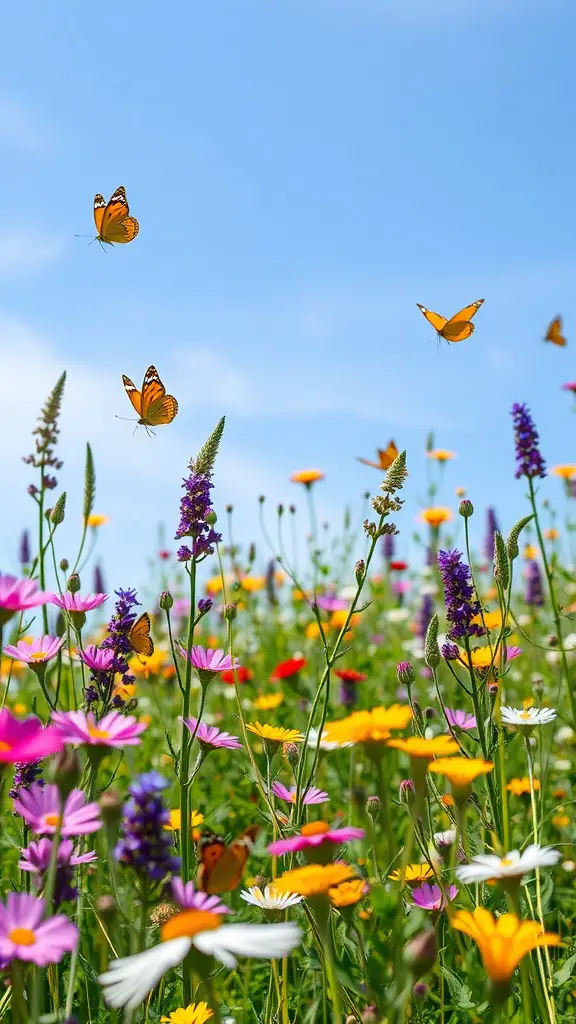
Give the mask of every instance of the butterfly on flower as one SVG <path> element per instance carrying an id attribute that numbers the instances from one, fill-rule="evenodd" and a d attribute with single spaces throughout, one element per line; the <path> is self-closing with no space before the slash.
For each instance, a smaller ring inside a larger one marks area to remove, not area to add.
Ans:
<path id="1" fill-rule="evenodd" d="M 544 340 L 561 347 L 565 347 L 567 344 L 567 339 L 562 333 L 562 320 L 561 316 L 558 316 L 553 319 L 548 328 Z"/>
<path id="2" fill-rule="evenodd" d="M 259 831 L 259 825 L 254 825 L 245 830 L 228 845 L 222 837 L 210 831 L 204 832 L 199 841 L 199 849 L 200 865 L 198 877 L 198 888 L 209 894 L 218 894 L 232 891 L 240 884 L 245 866 Z"/>
<path id="3" fill-rule="evenodd" d="M 136 653 L 149 658 L 154 652 L 154 644 L 150 635 L 151 623 L 149 615 L 146 611 L 136 621 L 132 626 L 128 635 L 128 640 L 133 651 Z"/>
<path id="4" fill-rule="evenodd" d="M 169 423 L 173 420 L 178 411 L 178 401 L 172 396 L 168 395 L 155 367 L 151 364 L 146 371 L 141 391 L 137 390 L 131 379 L 123 374 L 122 379 L 127 394 L 139 417 L 137 425 L 144 425 L 147 430 L 152 427 Z"/>
<path id="5" fill-rule="evenodd" d="M 136 237 L 139 231 L 139 223 L 135 218 L 129 215 L 129 208 L 124 187 L 120 186 L 113 194 L 107 203 L 101 194 L 97 194 L 94 199 L 94 217 L 97 233 L 96 240 L 103 244 L 128 243 Z"/>
<path id="6" fill-rule="evenodd" d="M 397 458 L 399 451 L 394 440 L 390 440 L 386 449 L 377 449 L 378 463 L 364 458 L 358 457 L 358 461 L 362 463 L 373 467 L 380 470 L 387 470 Z"/>
<path id="7" fill-rule="evenodd" d="M 417 303 L 418 307 L 426 319 L 435 329 L 439 336 L 452 343 L 461 341 L 469 337 L 474 332 L 474 326 L 471 321 L 485 300 L 481 299 L 465 307 L 449 319 L 438 314 Z"/>

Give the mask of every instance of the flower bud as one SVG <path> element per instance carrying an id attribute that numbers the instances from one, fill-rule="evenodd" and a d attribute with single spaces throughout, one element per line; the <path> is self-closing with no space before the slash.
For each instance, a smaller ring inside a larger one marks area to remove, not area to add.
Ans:
<path id="1" fill-rule="evenodd" d="M 415 977 L 420 977 L 432 969 L 436 960 L 437 952 L 437 945 L 435 932 L 431 928 L 421 932 L 408 942 L 404 949 L 403 959 Z"/>
<path id="2" fill-rule="evenodd" d="M 282 516 L 284 512 L 284 508 L 283 504 L 278 504 L 277 509 L 277 513 L 280 518 Z"/>
<path id="3" fill-rule="evenodd" d="M 294 743 L 288 742 L 283 745 L 283 752 L 293 770 L 295 770 L 299 762 L 299 753 L 298 746 Z"/>
<path id="4" fill-rule="evenodd" d="M 424 1001 L 428 995 L 429 989 L 428 985 L 424 982 L 421 981 L 416 983 L 413 987 L 412 993 L 415 1000 L 420 1001 Z"/>
<path id="5" fill-rule="evenodd" d="M 250 545 L 248 553 L 248 560 L 250 564 L 254 562 L 256 558 L 256 547 L 253 541 Z"/>
<path id="6" fill-rule="evenodd" d="M 264 495 L 260 495 L 258 499 L 259 503 L 262 505 L 265 501 L 266 500 Z"/>
<path id="7" fill-rule="evenodd" d="M 499 691 L 498 683 L 492 682 L 488 685 L 487 690 L 489 695 L 494 698 L 496 697 Z"/>
<path id="8" fill-rule="evenodd" d="M 64 521 L 65 517 L 66 495 L 66 491 L 61 494 L 50 514 L 50 521 L 55 525 L 59 525 Z"/>
<path id="9" fill-rule="evenodd" d="M 110 895 L 103 895 L 98 897 L 95 904 L 96 911 L 99 916 L 106 923 L 110 924 L 116 919 L 118 909 L 115 899 Z"/>
<path id="10" fill-rule="evenodd" d="M 117 825 L 121 819 L 123 811 L 122 801 L 118 793 L 115 790 L 109 789 L 103 792 L 100 797 L 99 804 L 102 819 L 105 824 Z"/>
<path id="11" fill-rule="evenodd" d="M 81 584 L 80 577 L 77 573 L 73 573 L 69 578 L 67 582 L 67 591 L 73 594 L 79 592 L 81 588 Z"/>
<path id="12" fill-rule="evenodd" d="M 60 562 L 60 567 L 61 571 L 65 572 L 68 571 L 69 567 L 69 562 L 66 558 L 62 558 Z"/>
<path id="13" fill-rule="evenodd" d="M 160 596 L 159 601 L 159 605 L 160 609 L 164 611 L 168 611 L 173 607 L 174 601 L 172 595 L 167 591 L 163 591 Z"/>
<path id="14" fill-rule="evenodd" d="M 234 603 L 229 603 L 225 605 L 224 612 L 224 618 L 228 621 L 232 621 L 236 618 L 237 614 L 237 605 Z"/>
<path id="15" fill-rule="evenodd" d="M 415 787 L 414 782 L 410 779 L 405 779 L 401 781 L 399 789 L 399 798 L 400 802 L 410 807 L 414 803 L 415 797 Z"/>
<path id="16" fill-rule="evenodd" d="M 414 670 L 410 662 L 405 661 L 398 663 L 396 669 L 398 682 L 409 690 L 415 680 L 415 675 Z"/>
<path id="17" fill-rule="evenodd" d="M 424 656 L 426 664 L 431 668 L 437 667 L 441 660 L 438 642 L 439 622 L 437 613 L 432 617 L 427 628 L 424 647 Z"/>
<path id="18" fill-rule="evenodd" d="M 354 569 L 354 573 L 356 581 L 358 585 L 363 581 L 365 574 L 365 563 L 363 559 L 359 559 L 355 565 Z"/>
<path id="19" fill-rule="evenodd" d="M 228 504 L 225 506 L 225 510 L 227 514 L 231 514 L 233 511 L 233 506 L 232 504 Z"/>
<path id="20" fill-rule="evenodd" d="M 254 884 L 259 888 L 263 890 L 268 883 L 268 877 L 262 874 L 258 874 L 254 880 Z"/>
<path id="21" fill-rule="evenodd" d="M 202 616 L 206 614 L 211 610 L 213 606 L 213 602 L 211 598 L 205 599 L 199 599 L 197 607 L 199 612 Z"/>
<path id="22" fill-rule="evenodd" d="M 472 516 L 474 512 L 474 507 L 471 501 L 467 499 L 463 499 L 459 505 L 459 515 L 466 519 Z"/>
<path id="23" fill-rule="evenodd" d="M 296 513 L 296 508 L 294 505 L 290 505 L 289 508 L 289 513 L 293 515 Z"/>
<path id="24" fill-rule="evenodd" d="M 211 509 L 205 516 L 205 520 L 208 525 L 213 526 L 217 523 L 217 514 Z"/>
<path id="25" fill-rule="evenodd" d="M 376 795 L 370 795 L 366 803 L 366 812 L 372 819 L 374 823 L 377 819 L 381 809 L 381 802 L 380 798 Z"/>
<path id="26" fill-rule="evenodd" d="M 427 721 L 431 721 L 436 715 L 436 711 L 434 707 L 429 706 L 424 709 L 424 716 Z"/>
<path id="27" fill-rule="evenodd" d="M 362 1024 L 377 1024 L 380 1018 L 375 1005 L 371 1004 L 366 1007 L 362 1014 Z"/>
<path id="28" fill-rule="evenodd" d="M 180 912 L 180 910 L 174 903 L 162 902 L 153 907 L 150 914 L 150 922 L 155 926 L 160 927 Z"/>
<path id="29" fill-rule="evenodd" d="M 64 802 L 74 788 L 78 787 L 82 773 L 82 769 L 79 757 L 77 753 L 70 745 L 66 745 L 62 751 L 58 753 L 50 766 L 48 774 L 51 780 L 57 787 L 62 801 Z"/>

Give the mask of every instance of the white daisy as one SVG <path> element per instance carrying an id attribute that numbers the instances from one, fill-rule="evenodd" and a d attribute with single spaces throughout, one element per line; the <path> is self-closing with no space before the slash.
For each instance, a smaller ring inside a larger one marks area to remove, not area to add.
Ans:
<path id="1" fill-rule="evenodd" d="M 303 898 L 300 894 L 279 892 L 273 885 L 269 886 L 267 885 L 263 891 L 257 886 L 250 887 L 246 890 L 241 891 L 240 895 L 243 900 L 248 903 L 258 907 L 263 910 L 284 910 L 289 907 L 297 904 L 301 902 Z"/>
<path id="2" fill-rule="evenodd" d="M 324 730 L 320 744 L 320 750 L 330 751 L 352 746 L 352 743 L 348 742 L 344 742 L 330 741 L 325 738 L 328 734 Z M 308 746 L 315 749 L 318 744 L 318 729 L 311 728 L 309 733 Z"/>
<path id="3" fill-rule="evenodd" d="M 555 709 L 530 707 L 525 709 L 517 709 L 503 706 L 501 709 L 501 717 L 503 724 L 515 727 L 521 729 L 531 729 L 537 726 L 548 724 L 556 718 L 557 712 Z"/>
<path id="4" fill-rule="evenodd" d="M 540 867 L 555 865 L 559 861 L 561 856 L 560 852 L 550 847 L 542 847 L 538 844 L 531 844 L 521 853 L 517 850 L 512 850 L 501 858 L 496 855 L 478 855 L 473 857 L 470 864 L 456 868 L 456 874 L 459 880 L 464 883 L 472 883 L 509 878 L 519 877 Z"/>
<path id="5" fill-rule="evenodd" d="M 111 962 L 108 970 L 98 978 L 104 990 L 104 999 L 109 1006 L 131 1010 L 140 1005 L 169 969 L 181 964 L 193 946 L 207 956 L 212 956 L 231 970 L 237 966 L 237 956 L 267 959 L 280 959 L 288 955 L 301 941 L 301 931 L 295 923 L 291 922 L 258 925 L 248 924 L 221 925 L 219 916 L 204 911 L 186 910 L 167 921 L 162 928 L 163 942 L 141 953 Z"/>

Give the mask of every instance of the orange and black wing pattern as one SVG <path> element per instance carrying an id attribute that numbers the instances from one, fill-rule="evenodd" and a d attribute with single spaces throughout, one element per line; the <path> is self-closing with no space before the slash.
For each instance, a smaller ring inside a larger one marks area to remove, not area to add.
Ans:
<path id="1" fill-rule="evenodd" d="M 131 242 L 139 232 L 139 223 L 135 218 L 129 215 L 129 208 L 124 187 L 120 186 L 113 194 L 107 204 L 101 194 L 97 194 L 94 199 L 94 217 L 97 233 L 97 238 L 100 242 L 110 244 Z"/>
<path id="2" fill-rule="evenodd" d="M 218 894 L 232 891 L 240 884 L 245 866 L 259 831 L 258 825 L 246 829 L 228 846 L 222 837 L 210 832 L 205 832 L 199 842 L 200 867 L 198 877 L 198 888 L 209 894 Z"/>
<path id="3" fill-rule="evenodd" d="M 399 452 L 394 440 L 390 441 L 385 449 L 377 449 L 378 462 L 360 457 L 358 457 L 358 461 L 377 469 L 382 470 L 387 470 L 397 457 Z"/>
<path id="4" fill-rule="evenodd" d="M 482 298 L 465 307 L 448 320 L 441 315 L 432 311 L 417 303 L 418 307 L 427 320 L 442 338 L 452 343 L 459 342 L 469 337 L 474 332 L 474 325 L 471 321 L 484 301 Z"/>
<path id="5" fill-rule="evenodd" d="M 128 637 L 129 642 L 132 648 L 136 653 L 149 658 L 154 652 L 154 644 L 150 636 L 151 624 L 149 615 L 146 611 L 137 620 L 133 625 L 129 632 Z"/>
<path id="6" fill-rule="evenodd" d="M 142 396 L 140 391 L 136 387 L 131 379 L 125 375 L 122 375 L 123 384 L 127 394 L 131 402 L 139 417 L 142 415 Z"/>
<path id="7" fill-rule="evenodd" d="M 545 335 L 545 341 L 549 342 L 558 346 L 563 347 L 567 346 L 567 339 L 562 333 L 562 321 L 561 316 L 557 316 L 550 324 Z"/>
<path id="8" fill-rule="evenodd" d="M 142 410 L 141 415 L 143 423 L 149 426 L 155 426 L 170 423 L 175 417 L 178 411 L 178 402 L 173 396 L 168 395 L 155 367 L 151 365 L 147 370 L 143 381 L 141 406 Z"/>

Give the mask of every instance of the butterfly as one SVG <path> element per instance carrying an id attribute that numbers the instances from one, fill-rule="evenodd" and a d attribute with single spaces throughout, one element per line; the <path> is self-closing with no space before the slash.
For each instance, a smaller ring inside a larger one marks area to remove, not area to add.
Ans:
<path id="1" fill-rule="evenodd" d="M 128 640 L 134 652 L 149 658 L 154 652 L 154 644 L 150 636 L 151 623 L 149 615 L 146 611 L 136 621 L 132 626 L 128 635 Z"/>
<path id="2" fill-rule="evenodd" d="M 378 462 L 373 461 L 359 457 L 358 460 L 364 464 L 368 465 L 380 470 L 387 470 L 397 457 L 399 452 L 394 440 L 390 440 L 385 450 L 377 448 Z"/>
<path id="3" fill-rule="evenodd" d="M 142 391 L 138 391 L 128 376 L 122 375 L 124 387 L 133 406 L 139 416 L 138 424 L 143 425 L 147 428 L 155 426 L 170 423 L 178 413 L 178 402 L 174 397 L 166 394 L 164 386 L 155 367 L 151 365 L 147 370 L 143 380 Z"/>
<path id="4" fill-rule="evenodd" d="M 481 299 L 464 308 L 448 320 L 439 314 L 431 311 L 417 302 L 418 307 L 428 321 L 435 329 L 439 336 L 450 342 L 459 342 L 469 337 L 474 332 L 474 326 L 471 322 L 472 318 L 476 313 L 485 300 Z"/>
<path id="5" fill-rule="evenodd" d="M 550 324 L 547 330 L 544 340 L 552 343 L 558 346 L 563 347 L 567 345 L 567 340 L 562 333 L 562 321 L 561 316 L 557 316 Z"/>
<path id="6" fill-rule="evenodd" d="M 120 186 L 113 194 L 107 204 L 101 194 L 97 194 L 94 199 L 94 217 L 97 233 L 96 240 L 105 244 L 126 243 L 132 241 L 137 235 L 139 231 L 139 222 L 133 217 L 129 216 L 129 208 L 124 187 Z"/>
<path id="7" fill-rule="evenodd" d="M 244 868 L 259 831 L 259 825 L 254 825 L 245 830 L 228 845 L 221 836 L 209 831 L 204 832 L 199 842 L 200 867 L 198 877 L 198 887 L 208 894 L 217 894 L 232 891 L 240 884 Z"/>

